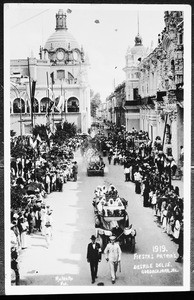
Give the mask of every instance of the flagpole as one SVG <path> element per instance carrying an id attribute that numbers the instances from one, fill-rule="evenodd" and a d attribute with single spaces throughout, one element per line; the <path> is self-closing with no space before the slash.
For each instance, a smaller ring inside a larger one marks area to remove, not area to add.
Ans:
<path id="1" fill-rule="evenodd" d="M 29 84 L 30 97 L 31 109 L 31 123 L 32 137 L 33 135 L 33 114 L 32 99 L 32 94 L 31 85 L 31 81 L 30 70 L 29 57 L 27 58 L 28 62 L 28 68 Z M 34 182 L 36 179 L 36 156 L 35 149 L 33 149 L 34 165 Z"/>
<path id="2" fill-rule="evenodd" d="M 50 125 L 50 116 L 49 107 L 50 103 L 49 92 L 49 85 L 48 72 L 46 72 L 47 78 L 47 89 L 48 103 L 48 109 L 47 113 L 48 113 L 47 117 L 49 122 L 49 127 Z"/>
<path id="3" fill-rule="evenodd" d="M 54 116 L 55 110 L 54 112 L 55 106 L 55 100 L 54 98 L 53 110 L 53 114 L 52 118 L 53 124 L 53 133 L 54 131 Z M 51 88 L 53 94 L 53 78 L 51 78 Z M 52 100 L 53 100 L 53 99 L 52 98 Z"/>
<path id="4" fill-rule="evenodd" d="M 28 62 L 28 69 L 29 83 L 29 87 L 30 97 L 31 111 L 31 124 L 32 128 L 31 129 L 33 135 L 33 116 L 32 101 L 32 94 L 31 85 L 31 81 L 30 70 L 29 57 L 27 58 Z"/>
<path id="5" fill-rule="evenodd" d="M 63 108 L 62 106 L 61 113 L 61 125 L 62 127 L 63 114 Z M 61 80 L 61 97 L 62 95 L 62 78 Z"/>

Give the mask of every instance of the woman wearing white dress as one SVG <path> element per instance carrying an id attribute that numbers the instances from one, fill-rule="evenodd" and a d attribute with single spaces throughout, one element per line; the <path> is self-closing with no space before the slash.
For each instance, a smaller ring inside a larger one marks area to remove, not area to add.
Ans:
<path id="1" fill-rule="evenodd" d="M 48 248 L 50 244 L 52 235 L 52 230 L 53 224 L 52 215 L 51 217 L 52 212 L 50 211 L 48 211 L 46 215 L 45 222 L 45 231 L 46 247 Z"/>
<path id="2" fill-rule="evenodd" d="M 29 226 L 26 218 L 22 218 L 21 221 L 20 226 L 21 224 L 21 247 L 22 249 L 26 249 L 27 247 L 27 232 L 29 228 Z"/>

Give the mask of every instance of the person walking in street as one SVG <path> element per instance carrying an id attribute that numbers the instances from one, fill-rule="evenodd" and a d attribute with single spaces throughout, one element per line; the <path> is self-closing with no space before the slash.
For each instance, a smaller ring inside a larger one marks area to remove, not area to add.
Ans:
<path id="1" fill-rule="evenodd" d="M 72 169 L 73 173 L 73 180 L 76 181 L 77 181 L 78 167 L 77 162 L 75 161 Z"/>
<path id="2" fill-rule="evenodd" d="M 96 238 L 93 234 L 91 237 L 91 240 L 92 242 L 88 244 L 87 251 L 87 260 L 90 264 L 91 275 L 92 279 L 92 283 L 94 283 L 96 278 L 97 278 L 98 267 L 98 263 L 101 261 L 101 252 L 100 244 L 96 242 Z"/>
<path id="3" fill-rule="evenodd" d="M 108 157 L 108 161 L 110 166 L 112 159 L 112 153 L 109 152 Z"/>
<path id="4" fill-rule="evenodd" d="M 113 284 L 115 283 L 116 277 L 116 273 L 121 260 L 121 250 L 119 244 L 115 242 L 116 238 L 115 236 L 110 236 L 110 239 L 111 243 L 108 243 L 104 251 L 105 256 L 105 260 L 106 259 L 108 263 L 109 261 L 111 275 L 111 279 Z"/>
<path id="5" fill-rule="evenodd" d="M 18 257 L 19 244 L 18 243 L 17 237 L 14 231 L 14 227 L 16 227 L 16 223 L 14 222 L 12 222 L 11 225 L 11 243 L 11 268 L 15 273 L 15 284 L 18 285 L 20 284 L 20 276 L 19 272 Z"/>
<path id="6" fill-rule="evenodd" d="M 180 228 L 180 232 L 178 240 L 178 247 L 177 252 L 179 256 L 178 257 L 175 261 L 176 262 L 182 263 L 183 261 L 183 240 L 184 242 L 183 233 L 183 219 L 181 222 Z"/>
<path id="7" fill-rule="evenodd" d="M 48 250 L 51 241 L 52 233 L 53 222 L 52 215 L 51 217 L 52 211 L 50 210 L 48 210 L 46 215 L 45 222 L 45 228 L 44 232 L 46 241 L 46 247 Z"/>

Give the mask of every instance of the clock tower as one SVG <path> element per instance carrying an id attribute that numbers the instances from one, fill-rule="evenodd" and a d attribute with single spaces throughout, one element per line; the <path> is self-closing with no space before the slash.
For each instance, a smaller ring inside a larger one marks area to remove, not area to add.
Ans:
<path id="1" fill-rule="evenodd" d="M 66 104 L 65 117 L 68 122 L 68 117 L 72 120 L 73 113 L 77 112 L 77 117 L 76 121 L 82 132 L 87 133 L 90 126 L 90 112 L 89 87 L 87 75 L 89 63 L 82 46 L 80 46 L 74 37 L 69 31 L 67 27 L 67 14 L 61 8 L 56 15 L 56 23 L 55 32 L 48 38 L 42 51 L 44 51 L 50 62 L 51 68 L 50 73 L 53 73 L 55 83 L 53 86 L 54 92 L 57 97 L 64 93 Z M 79 106 L 79 110 L 74 109 Z"/>

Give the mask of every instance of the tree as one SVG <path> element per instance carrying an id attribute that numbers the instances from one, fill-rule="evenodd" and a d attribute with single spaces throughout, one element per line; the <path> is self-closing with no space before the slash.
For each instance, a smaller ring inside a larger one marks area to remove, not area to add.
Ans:
<path id="1" fill-rule="evenodd" d="M 35 125 L 35 127 L 33 129 L 33 135 L 36 136 L 39 134 L 39 135 L 42 141 L 43 140 L 47 140 L 47 137 L 46 126 L 42 124 L 40 125 Z"/>
<path id="2" fill-rule="evenodd" d="M 23 144 L 23 143 L 22 139 L 21 141 L 18 141 L 15 146 L 14 143 L 11 143 L 11 156 L 16 158 L 21 157 L 19 158 L 26 156 L 26 148 Z"/>
<path id="3" fill-rule="evenodd" d="M 99 107 L 101 103 L 100 95 L 99 93 L 95 93 L 95 95 L 93 90 L 90 90 L 90 95 L 91 111 L 91 116 L 95 118 L 96 116 L 96 111 L 98 107 Z"/>
<path id="4" fill-rule="evenodd" d="M 69 123 L 66 121 L 62 124 L 64 125 L 58 124 L 57 123 L 56 130 L 56 131 L 53 137 L 54 144 L 55 143 L 59 145 L 62 145 L 66 140 L 75 136 L 77 132 L 77 129 L 75 124 L 73 123 Z"/>
<path id="5" fill-rule="evenodd" d="M 26 201 L 23 196 L 25 195 L 25 189 L 17 185 L 15 186 L 11 186 L 11 208 L 13 209 L 24 208 L 26 205 Z"/>

